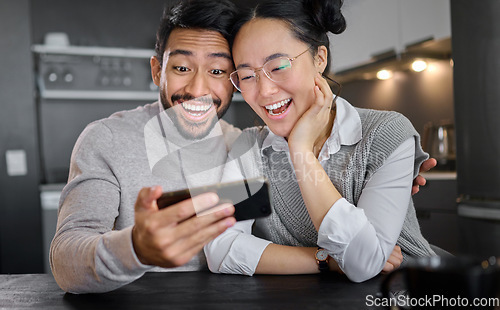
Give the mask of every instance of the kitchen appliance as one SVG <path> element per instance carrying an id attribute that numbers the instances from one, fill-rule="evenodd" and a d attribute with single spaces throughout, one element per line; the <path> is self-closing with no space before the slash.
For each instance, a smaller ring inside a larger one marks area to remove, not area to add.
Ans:
<path id="1" fill-rule="evenodd" d="M 55 231 L 60 193 L 68 177 L 71 153 L 76 140 L 87 124 L 96 120 L 107 117 L 116 111 L 132 109 L 142 105 L 156 101 L 158 97 L 158 91 L 151 78 L 149 59 L 155 51 L 143 49 L 91 47 L 73 46 L 65 44 L 33 45 L 36 70 L 37 96 L 36 100 L 40 156 L 40 184 L 45 265 L 45 272 L 51 272 L 48 263 L 48 250 Z"/>
<path id="2" fill-rule="evenodd" d="M 454 76 L 455 120 L 457 140 L 457 169 L 459 226 L 461 253 L 477 256 L 500 255 L 500 123 L 497 118 L 500 113 L 500 63 L 497 58 L 500 53 L 499 35 L 500 31 L 500 21 L 496 13 L 500 11 L 500 2 L 495 0 L 486 0 L 474 3 L 464 0 L 450 1 L 452 12 Z"/>
<path id="3" fill-rule="evenodd" d="M 430 122 L 425 125 L 424 129 L 424 133 L 422 141 L 423 148 L 429 155 L 437 160 L 437 164 L 434 170 L 447 170 L 454 171 L 456 167 L 455 132 L 453 123 L 446 121 L 442 121 L 437 124 Z"/>

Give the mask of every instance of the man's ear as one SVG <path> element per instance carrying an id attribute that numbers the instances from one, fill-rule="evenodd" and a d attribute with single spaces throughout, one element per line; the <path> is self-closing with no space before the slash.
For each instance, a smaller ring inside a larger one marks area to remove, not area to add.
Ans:
<path id="1" fill-rule="evenodd" d="M 159 60 L 158 60 L 156 56 L 152 56 L 150 59 L 151 73 L 153 81 L 155 85 L 160 86 L 161 76 L 161 64 Z"/>
<path id="2" fill-rule="evenodd" d="M 318 49 L 317 54 L 315 58 L 315 65 L 317 69 L 318 72 L 323 73 L 327 65 L 328 57 L 328 51 L 326 47 L 322 45 L 323 46 L 319 46 Z"/>

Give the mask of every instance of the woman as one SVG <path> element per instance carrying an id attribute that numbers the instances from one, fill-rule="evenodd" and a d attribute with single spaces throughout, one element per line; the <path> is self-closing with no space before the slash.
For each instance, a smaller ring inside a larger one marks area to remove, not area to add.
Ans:
<path id="1" fill-rule="evenodd" d="M 231 76 L 234 86 L 240 90 L 245 100 L 267 125 L 261 130 L 254 128 L 245 131 L 239 142 L 243 145 L 256 145 L 259 150 L 248 151 L 242 157 L 241 147 L 232 151 L 232 157 L 238 160 L 228 164 L 226 180 L 263 174 L 270 180 L 274 212 L 270 217 L 255 221 L 249 221 L 238 223 L 205 247 L 209 267 L 213 272 L 246 274 L 261 273 L 273 274 L 304 273 L 332 270 L 344 272 L 352 281 L 358 282 L 366 280 L 378 274 L 388 262 L 395 261 L 394 267 L 398 267 L 397 251 L 393 251 L 396 243 L 401 247 L 404 257 L 435 255 L 420 232 L 411 199 L 412 181 L 426 157 L 420 147 L 418 134 L 408 120 L 396 112 L 378 111 L 355 108 L 341 98 L 336 98 L 322 74 L 329 68 L 329 43 L 327 32 L 340 33 L 345 29 L 345 21 L 340 9 L 343 1 L 335 0 L 322 1 L 305 0 L 301 1 L 271 1 L 259 5 L 236 25 L 232 49 L 236 70 Z M 242 173 L 238 177 L 234 170 L 238 170 Z"/>

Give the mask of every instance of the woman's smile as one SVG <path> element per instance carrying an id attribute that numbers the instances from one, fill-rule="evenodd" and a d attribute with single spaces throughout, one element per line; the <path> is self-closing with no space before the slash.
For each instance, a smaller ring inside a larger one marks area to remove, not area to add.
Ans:
<path id="1" fill-rule="evenodd" d="M 292 103 L 292 98 L 288 98 L 275 103 L 271 103 L 271 104 L 265 106 L 265 108 L 267 112 L 269 118 L 274 119 L 280 119 L 284 118 L 287 114 Z"/>

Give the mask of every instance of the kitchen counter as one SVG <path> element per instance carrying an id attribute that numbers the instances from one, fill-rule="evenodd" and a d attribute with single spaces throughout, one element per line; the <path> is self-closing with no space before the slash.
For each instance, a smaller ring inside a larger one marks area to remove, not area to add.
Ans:
<path id="1" fill-rule="evenodd" d="M 195 272 L 148 273 L 136 281 L 110 293 L 77 295 L 65 293 L 59 288 L 51 274 L 7 275 L 0 275 L 0 308 L 66 309 L 176 309 L 180 308 L 195 309 L 341 309 L 380 309 L 367 303 L 370 294 L 374 298 L 379 290 L 383 275 L 362 283 L 352 283 L 344 276 L 337 274 L 282 276 L 258 275 L 251 277 L 246 276 L 213 274 L 207 271 Z"/>
<path id="2" fill-rule="evenodd" d="M 456 171 L 433 171 L 429 172 L 421 173 L 421 175 L 428 180 L 456 180 L 457 176 L 457 175 Z"/>

